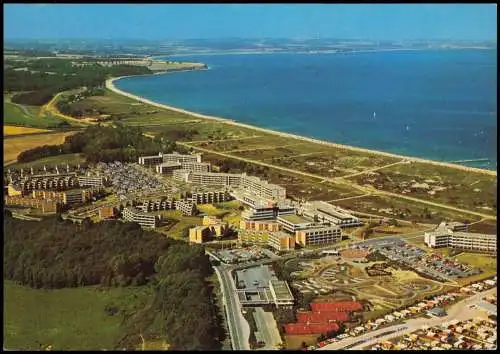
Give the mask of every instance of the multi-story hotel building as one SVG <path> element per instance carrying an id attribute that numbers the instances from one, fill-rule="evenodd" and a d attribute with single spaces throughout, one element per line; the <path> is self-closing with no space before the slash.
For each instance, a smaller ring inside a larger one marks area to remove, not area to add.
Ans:
<path id="1" fill-rule="evenodd" d="M 231 186 L 239 186 L 241 182 L 241 174 L 220 173 L 210 172 L 205 173 L 199 172 L 190 172 L 188 175 L 188 180 L 186 181 L 196 184 L 208 185 Z"/>
<path id="2" fill-rule="evenodd" d="M 163 158 L 162 162 L 168 162 L 175 163 L 173 162 L 186 163 L 201 163 L 201 154 L 181 154 L 174 152 L 175 153 L 167 154 L 162 154 Z"/>
<path id="3" fill-rule="evenodd" d="M 242 231 L 238 232 L 238 241 L 241 243 L 251 243 L 268 244 L 269 237 L 270 233 L 268 232 L 264 232 L 254 231 L 248 230 L 250 231 Z"/>
<path id="4" fill-rule="evenodd" d="M 160 174 L 172 175 L 174 170 L 177 170 L 182 168 L 182 167 L 181 163 L 175 162 L 163 162 L 163 163 L 156 165 L 156 172 Z"/>
<path id="5" fill-rule="evenodd" d="M 296 241 L 294 236 L 291 235 L 283 232 L 276 232 L 270 234 L 268 240 L 268 245 L 278 251 L 285 251 L 294 250 Z"/>
<path id="6" fill-rule="evenodd" d="M 28 197 L 16 196 L 5 196 L 4 201 L 5 205 L 10 205 L 21 206 L 39 209 L 43 213 L 47 213 L 59 211 L 61 206 L 60 202 L 53 200 L 48 200 L 36 199 Z"/>
<path id="7" fill-rule="evenodd" d="M 357 226 L 362 224 L 360 220 L 343 209 L 332 205 L 326 202 L 320 201 L 314 201 L 306 204 L 303 209 L 298 212 L 302 215 L 310 218 L 319 222 L 328 222 L 342 227 Z"/>
<path id="8" fill-rule="evenodd" d="M 245 230 L 266 231 L 273 232 L 277 232 L 281 230 L 281 226 L 282 225 L 277 222 L 273 221 L 261 221 L 245 220 L 241 220 L 240 223 L 240 229 Z"/>
<path id="9" fill-rule="evenodd" d="M 316 245 L 327 244 L 336 242 L 341 241 L 342 237 L 342 232 L 340 227 L 336 225 L 330 226 L 319 226 L 301 230 L 296 231 L 295 236 L 296 243 L 297 243 L 303 246 Z"/>
<path id="10" fill-rule="evenodd" d="M 174 170 L 172 176 L 173 180 L 177 181 L 178 182 L 189 182 L 189 180 L 190 174 L 193 172 L 186 170 L 180 169 L 178 170 Z"/>
<path id="11" fill-rule="evenodd" d="M 80 203 L 84 203 L 88 201 L 92 198 L 93 192 L 91 189 L 71 189 L 73 190 L 60 191 L 38 190 L 33 190 L 32 193 L 33 198 L 38 199 L 48 200 L 52 200 L 60 202 L 63 204 L 68 205 Z"/>
<path id="12" fill-rule="evenodd" d="M 150 166 L 159 164 L 163 162 L 164 162 L 163 155 L 161 152 L 157 155 L 149 156 L 142 156 L 138 158 L 138 163 L 142 165 Z"/>
<path id="13" fill-rule="evenodd" d="M 286 198 L 286 189 L 278 185 L 268 183 L 267 181 L 262 180 L 255 176 L 250 176 L 243 172 L 241 179 L 240 187 L 246 189 L 259 196 L 270 199 L 276 201 L 284 201 Z"/>
<path id="14" fill-rule="evenodd" d="M 158 217 L 155 215 L 146 213 L 134 207 L 126 207 L 123 211 L 123 219 L 130 222 L 135 222 L 143 227 L 148 228 L 155 228 L 157 224 Z"/>
<path id="15" fill-rule="evenodd" d="M 27 194 L 34 190 L 40 190 L 42 189 L 47 190 L 54 189 L 61 190 L 65 189 L 74 188 L 78 186 L 78 178 L 75 173 L 69 173 L 65 174 L 54 174 L 34 175 L 30 175 L 24 178 L 21 182 L 21 190 L 23 194 Z"/>
<path id="16" fill-rule="evenodd" d="M 432 232 L 424 232 L 424 240 L 427 246 L 432 248 L 447 247 L 455 248 L 473 251 L 489 253 L 496 253 L 497 247 L 497 234 L 486 234 L 463 232 L 454 232 L 449 229 L 447 230 L 440 230 Z"/>
<path id="17" fill-rule="evenodd" d="M 210 172 L 211 168 L 211 167 L 210 163 L 196 162 L 182 162 L 181 165 L 181 169 L 188 171 L 195 172 L 201 172 L 203 173 Z"/>
<path id="18" fill-rule="evenodd" d="M 192 193 L 190 198 L 193 202 L 197 204 L 218 203 L 227 201 L 231 198 L 228 192 L 224 190 L 220 190 L 218 191 L 195 192 Z"/>
<path id="19" fill-rule="evenodd" d="M 141 202 L 143 203 L 139 205 L 136 207 L 142 210 L 142 211 L 147 212 L 163 210 L 170 210 L 175 209 L 175 201 L 172 199 L 166 199 L 162 200 L 158 199 L 159 200 L 148 200 Z"/>

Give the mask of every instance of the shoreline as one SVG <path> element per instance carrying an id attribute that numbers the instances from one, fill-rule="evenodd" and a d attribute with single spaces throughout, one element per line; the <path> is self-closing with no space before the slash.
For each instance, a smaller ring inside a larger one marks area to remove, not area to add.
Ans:
<path id="1" fill-rule="evenodd" d="M 152 101 L 141 96 L 135 95 L 117 88 L 114 84 L 114 82 L 124 78 L 138 76 L 148 76 L 162 74 L 172 73 L 172 71 L 166 71 L 164 72 L 146 75 L 133 75 L 111 78 L 106 80 L 105 87 L 115 93 L 143 103 L 148 104 L 163 109 L 169 110 L 199 118 L 209 120 L 253 130 L 288 138 L 324 145 L 335 148 L 370 154 L 406 160 L 413 162 L 423 163 L 452 168 L 468 172 L 472 172 L 485 174 L 493 176 L 497 175 L 496 170 L 490 170 L 450 163 L 416 157 L 407 156 L 381 151 L 341 144 L 313 138 L 306 137 L 290 133 L 286 133 L 235 121 L 235 120 L 207 115 L 190 111 L 180 108 L 167 105 Z M 192 69 L 187 70 L 178 70 L 173 72 L 191 71 Z M 196 70 L 209 70 L 207 69 L 193 69 Z"/>
<path id="2" fill-rule="evenodd" d="M 239 50 L 225 52 L 221 51 L 205 52 L 195 52 L 177 53 L 169 55 L 156 55 L 148 58 L 154 60 L 158 60 L 158 58 L 174 57 L 193 56 L 240 55 L 255 55 L 278 54 L 302 54 L 306 55 L 323 54 L 347 54 L 384 52 L 405 51 L 414 51 L 447 50 L 494 50 L 494 48 L 482 47 L 460 47 L 456 48 L 450 47 L 452 48 L 398 48 L 376 49 L 364 49 L 348 51 L 325 50 L 315 51 L 256 51 L 237 51 Z"/>

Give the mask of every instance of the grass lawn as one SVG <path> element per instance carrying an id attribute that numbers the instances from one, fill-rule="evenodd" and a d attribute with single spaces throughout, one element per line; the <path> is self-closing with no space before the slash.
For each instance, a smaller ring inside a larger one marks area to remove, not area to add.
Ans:
<path id="1" fill-rule="evenodd" d="M 26 150 L 40 146 L 47 145 L 51 145 L 60 144 L 64 143 L 65 137 L 73 134 L 76 132 L 73 131 L 69 132 L 65 132 L 42 134 L 38 134 L 16 137 L 10 137 L 6 139 L 4 138 L 3 144 L 4 146 L 4 164 L 9 161 L 16 160 L 17 156 L 22 152 Z"/>
<path id="2" fill-rule="evenodd" d="M 105 291 L 98 291 L 96 287 L 87 287 L 52 290 L 33 289 L 4 280 L 4 348 L 29 350 L 40 349 L 40 343 L 44 346 L 51 344 L 54 350 L 69 350 L 74 349 L 89 350 L 112 349 L 123 335 L 121 324 L 122 319 L 119 314 L 112 316 L 106 314 L 104 310 L 106 305 L 113 305 L 119 308 L 135 306 L 147 297 L 148 287 L 136 288 L 115 288 Z"/>
<path id="3" fill-rule="evenodd" d="M 174 225 L 170 227 L 167 226 L 167 229 L 163 229 L 157 230 L 166 234 L 170 237 L 177 239 L 184 239 L 183 234 L 184 230 L 192 225 L 197 226 L 202 224 L 202 220 L 200 217 L 192 216 L 184 216 L 180 211 L 174 210 L 170 210 L 161 212 L 162 217 L 169 219 L 174 221 Z"/>
<path id="4" fill-rule="evenodd" d="M 462 263 L 470 265 L 470 266 L 480 268 L 483 272 L 480 274 L 468 278 L 457 280 L 461 284 L 465 284 L 485 279 L 497 274 L 497 259 L 493 256 L 489 256 L 481 254 L 473 253 L 462 253 L 453 258 Z"/>
<path id="5" fill-rule="evenodd" d="M 62 121 L 58 119 L 51 116 L 50 117 L 38 118 L 37 113 L 38 107 L 26 107 L 29 114 L 28 114 L 20 107 L 14 104 L 9 102 L 4 99 L 3 115 L 4 125 L 10 125 L 31 127 L 38 128 L 47 128 L 56 127 Z"/>
<path id="6" fill-rule="evenodd" d="M 26 134 L 41 133 L 48 132 L 51 130 L 37 128 L 25 127 L 8 125 L 4 125 L 4 136 L 22 135 Z"/>
<path id="7" fill-rule="evenodd" d="M 317 339 L 319 336 L 319 334 L 312 334 L 310 335 L 285 335 L 285 343 L 286 349 L 291 350 L 296 350 L 301 348 L 302 341 L 303 342 L 305 342 L 307 346 L 311 345 L 315 345 L 317 343 Z"/>

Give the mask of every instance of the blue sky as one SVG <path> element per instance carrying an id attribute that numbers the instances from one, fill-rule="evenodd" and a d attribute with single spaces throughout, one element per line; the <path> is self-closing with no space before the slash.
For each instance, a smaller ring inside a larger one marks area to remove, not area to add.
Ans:
<path id="1" fill-rule="evenodd" d="M 189 4 L 44 4 L 5 4 L 4 9 L 4 35 L 5 39 L 24 38 L 41 38 L 52 39 L 69 38 L 172 39 L 237 37 L 253 38 L 272 37 L 309 37 L 384 40 L 433 39 L 472 40 L 496 40 L 497 20 L 495 4 L 350 4 L 282 4 L 267 5 L 253 4 Z"/>

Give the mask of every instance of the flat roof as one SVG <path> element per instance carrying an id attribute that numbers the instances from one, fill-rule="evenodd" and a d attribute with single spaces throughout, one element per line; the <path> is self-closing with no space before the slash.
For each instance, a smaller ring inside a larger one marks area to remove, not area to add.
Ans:
<path id="1" fill-rule="evenodd" d="M 294 224 L 302 224 L 307 223 L 311 223 L 313 222 L 297 215 L 279 215 L 279 219 L 280 218 Z"/>
<path id="2" fill-rule="evenodd" d="M 286 281 L 278 280 L 270 280 L 270 285 L 274 291 L 274 292 L 276 296 L 277 300 L 294 300 L 293 296 L 286 283 Z"/>

